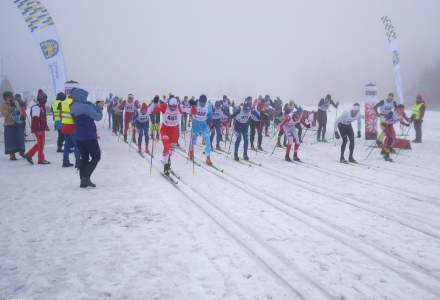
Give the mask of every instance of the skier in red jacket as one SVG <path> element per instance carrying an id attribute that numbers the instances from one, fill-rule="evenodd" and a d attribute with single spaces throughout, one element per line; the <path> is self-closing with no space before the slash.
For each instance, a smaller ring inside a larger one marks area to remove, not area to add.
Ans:
<path id="1" fill-rule="evenodd" d="M 154 107 L 153 112 L 158 113 L 162 113 L 162 123 L 160 133 L 163 145 L 163 156 L 164 172 L 167 176 L 170 172 L 171 168 L 171 160 L 170 158 L 173 152 L 174 148 L 178 143 L 179 133 L 179 127 L 182 111 L 177 99 L 172 96 L 168 101 L 168 103 L 163 102 L 159 104 L 159 98 L 155 98 L 153 102 Z"/>

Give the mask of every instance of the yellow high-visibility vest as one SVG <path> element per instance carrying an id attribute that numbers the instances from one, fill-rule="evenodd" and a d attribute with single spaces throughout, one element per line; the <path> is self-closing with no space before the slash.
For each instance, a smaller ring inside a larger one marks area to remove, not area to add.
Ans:
<path id="1" fill-rule="evenodd" d="M 425 103 L 421 102 L 419 103 L 415 103 L 412 108 L 412 115 L 414 115 L 414 119 L 416 120 L 420 120 L 421 118 L 421 109 L 424 104 Z"/>
<path id="2" fill-rule="evenodd" d="M 61 123 L 64 124 L 69 125 L 73 125 L 74 123 L 74 121 L 72 116 L 70 112 L 70 106 L 73 101 L 71 98 L 68 98 L 62 102 L 61 105 Z"/>
<path id="3" fill-rule="evenodd" d="M 54 115 L 54 121 L 60 121 L 59 109 L 58 108 L 59 104 L 62 103 L 62 100 L 56 100 L 52 105 L 53 117 Z"/>

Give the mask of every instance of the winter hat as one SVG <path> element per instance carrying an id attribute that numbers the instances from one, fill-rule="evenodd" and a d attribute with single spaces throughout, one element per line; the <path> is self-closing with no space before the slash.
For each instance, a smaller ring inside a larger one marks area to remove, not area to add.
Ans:
<path id="1" fill-rule="evenodd" d="M 141 108 L 141 110 L 146 110 L 147 108 L 147 104 L 146 103 L 142 103 Z"/>
<path id="2" fill-rule="evenodd" d="M 47 102 L 47 96 L 43 90 L 41 89 L 39 89 L 37 95 L 37 102 L 41 102 L 43 103 Z"/>
<path id="3" fill-rule="evenodd" d="M 73 90 L 72 88 L 71 95 L 74 102 L 84 102 L 84 104 L 87 100 L 88 94 L 88 92 L 80 88 L 74 88 Z"/>
<path id="4" fill-rule="evenodd" d="M 199 101 L 203 103 L 206 103 L 207 101 L 207 96 L 203 94 L 199 97 Z"/>
<path id="5" fill-rule="evenodd" d="M 5 100 L 8 98 L 13 98 L 13 93 L 9 91 L 5 91 L 3 94 L 4 101 Z"/>
<path id="6" fill-rule="evenodd" d="M 66 95 L 62 92 L 60 92 L 59 94 L 58 92 L 56 99 L 59 100 L 64 101 L 66 99 Z"/>
<path id="7" fill-rule="evenodd" d="M 421 94 L 417 94 L 416 99 L 417 100 L 422 100 L 423 99 Z"/>
<path id="8" fill-rule="evenodd" d="M 359 103 L 354 103 L 351 109 L 353 111 L 359 111 L 360 110 L 360 106 Z"/>
<path id="9" fill-rule="evenodd" d="M 178 102 L 176 98 L 170 98 L 168 102 L 168 104 L 171 110 L 175 110 L 177 108 Z"/>
<path id="10" fill-rule="evenodd" d="M 134 99 L 134 95 L 130 93 L 129 95 L 128 93 L 128 99 Z"/>

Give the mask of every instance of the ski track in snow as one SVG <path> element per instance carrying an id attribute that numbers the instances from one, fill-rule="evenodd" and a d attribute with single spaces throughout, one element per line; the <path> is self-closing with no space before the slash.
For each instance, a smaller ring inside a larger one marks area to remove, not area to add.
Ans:
<path id="1" fill-rule="evenodd" d="M 78 175 L 71 170 L 61 169 L 61 156 L 54 153 L 54 132 L 49 133 L 46 152 L 53 165 L 29 167 L 24 161 L 8 162 L 4 156 L 0 161 L 2 173 L 0 184 L 7 197 L 1 197 L 0 228 L 0 297 L 74 299 L 330 299 L 440 299 L 440 221 L 439 181 L 436 170 L 440 161 L 435 152 L 440 149 L 439 123 L 436 112 L 424 124 L 425 144 L 414 145 L 414 150 L 400 153 L 394 164 L 381 162 L 376 149 L 365 162 L 362 157 L 368 153 L 357 139 L 355 155 L 363 164 L 345 166 L 337 163 L 339 143 L 313 144 L 313 132 L 308 132 L 299 154 L 306 163 L 287 163 L 283 161 L 284 150 L 276 150 L 275 154 L 249 152 L 251 159 L 260 162 L 262 166 L 237 164 L 224 153 L 212 153 L 214 163 L 225 170 L 223 174 L 203 164 L 192 173 L 192 165 L 178 149 L 173 156 L 173 168 L 181 178 L 174 187 L 159 176 L 161 144 L 156 146 L 151 177 L 149 173 L 150 156 L 140 157 L 132 146 L 124 143 L 108 131 L 104 122 L 100 123 L 102 159 L 94 176 L 98 189 L 80 191 Z M 272 149 L 275 139 L 265 138 L 263 148 Z M 196 160 L 203 159 L 202 149 L 196 148 Z"/>

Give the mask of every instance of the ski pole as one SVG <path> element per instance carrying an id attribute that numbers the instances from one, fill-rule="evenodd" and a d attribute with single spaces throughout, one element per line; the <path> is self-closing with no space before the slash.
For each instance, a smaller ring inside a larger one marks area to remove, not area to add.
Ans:
<path id="1" fill-rule="evenodd" d="M 154 153 L 154 145 L 156 140 L 154 139 L 152 139 L 151 153 L 150 158 L 150 177 L 152 174 L 152 165 Z"/>
<path id="2" fill-rule="evenodd" d="M 369 158 L 371 154 L 374 150 L 375 149 L 374 144 L 376 143 L 374 143 L 370 146 L 371 148 L 369 152 L 364 160 L 367 160 Z"/>
<path id="3" fill-rule="evenodd" d="M 191 134 L 190 147 L 192 155 L 192 166 L 193 176 L 195 176 L 195 154 L 194 147 L 193 132 L 193 128 L 191 128 Z"/>
<path id="4" fill-rule="evenodd" d="M 309 128 L 306 128 L 304 133 L 302 137 L 301 136 L 301 141 L 303 144 L 304 140 L 304 139 L 307 133 Z"/>

